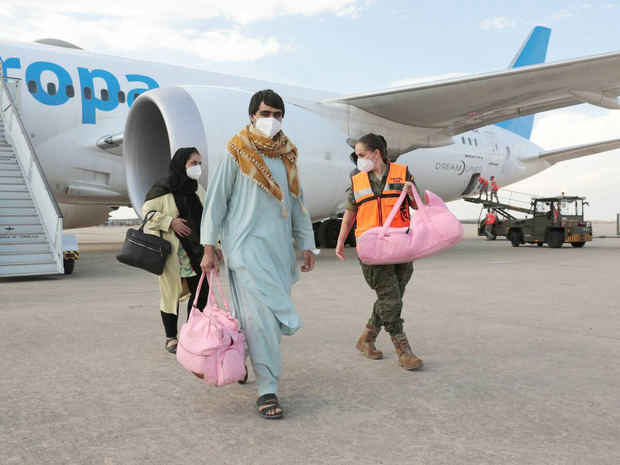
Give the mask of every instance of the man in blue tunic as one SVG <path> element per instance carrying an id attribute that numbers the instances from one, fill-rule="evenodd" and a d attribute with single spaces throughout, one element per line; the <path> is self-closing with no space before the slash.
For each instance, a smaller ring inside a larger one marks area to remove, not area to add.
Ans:
<path id="1" fill-rule="evenodd" d="M 302 272 L 311 271 L 314 265 L 314 235 L 309 215 L 305 208 L 297 168 L 297 148 L 279 128 L 285 112 L 283 99 L 272 90 L 262 90 L 253 95 L 249 107 L 250 123 L 227 142 L 227 153 L 223 155 L 207 189 L 201 226 L 201 242 L 204 246 L 204 255 L 201 266 L 205 273 L 220 269 L 215 247 L 219 237 L 224 252 L 235 313 L 245 333 L 249 354 L 257 380 L 259 395 L 257 406 L 259 415 L 264 418 L 280 418 L 284 414 L 276 396 L 281 368 L 280 335 L 292 335 L 303 325 L 291 298 L 292 284 L 299 279 L 293 239 L 303 254 Z"/>

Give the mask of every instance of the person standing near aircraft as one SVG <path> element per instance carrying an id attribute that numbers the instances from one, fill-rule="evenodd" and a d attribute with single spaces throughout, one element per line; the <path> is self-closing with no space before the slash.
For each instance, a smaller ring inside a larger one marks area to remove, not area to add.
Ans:
<path id="1" fill-rule="evenodd" d="M 498 194 L 499 187 L 496 180 L 494 176 L 490 176 L 491 188 L 491 195 L 490 199 L 492 203 L 494 196 L 495 198 L 497 203 L 499 203 Z"/>
<path id="2" fill-rule="evenodd" d="M 219 271 L 219 261 L 214 249 L 220 237 L 227 262 L 228 276 L 235 312 L 245 333 L 250 358 L 257 380 L 259 396 L 256 404 L 260 417 L 271 419 L 283 417 L 283 412 L 276 395 L 281 369 L 280 339 L 282 335 L 292 335 L 303 325 L 291 297 L 292 284 L 299 279 L 293 240 L 302 252 L 303 258 L 302 272 L 310 272 L 314 266 L 314 234 L 309 215 L 303 203 L 303 196 L 297 169 L 297 148 L 280 129 L 285 110 L 283 99 L 272 90 L 262 90 L 252 96 L 249 107 L 250 123 L 228 141 L 226 153 L 221 159 L 207 190 L 201 233 L 204 255 L 201 265 L 204 272 Z"/>
<path id="3" fill-rule="evenodd" d="M 487 238 L 487 239 L 492 240 L 493 238 L 492 230 L 497 220 L 497 216 L 494 209 L 492 210 L 487 208 L 487 212 L 485 220 L 485 231 Z"/>
<path id="4" fill-rule="evenodd" d="M 485 195 L 485 200 L 489 201 L 488 200 L 488 192 L 489 180 L 480 175 L 479 178 L 479 195 L 478 199 L 481 199 L 482 194 L 484 193 Z"/>
<path id="5" fill-rule="evenodd" d="M 172 252 L 166 261 L 163 273 L 158 277 L 161 297 L 160 307 L 162 319 L 166 335 L 166 350 L 175 354 L 178 342 L 177 336 L 178 304 L 180 298 L 187 295 L 187 289 L 191 295 L 187 307 L 188 317 L 199 281 L 200 263 L 202 259 L 203 251 L 200 241 L 200 225 L 205 195 L 204 189 L 197 181 L 201 173 L 201 156 L 195 147 L 186 147 L 177 150 L 170 162 L 168 177 L 157 181 L 147 193 L 142 210 L 143 217 L 152 211 L 156 211 L 147 223 L 149 230 L 161 232 L 163 238 L 172 244 Z M 199 298 L 199 308 L 204 308 L 208 293 L 208 286 L 203 286 Z"/>
<path id="6" fill-rule="evenodd" d="M 387 157 L 386 143 L 384 137 L 370 133 L 361 137 L 355 147 L 355 151 L 351 156 L 358 168 L 351 173 L 352 187 L 348 194 L 335 254 L 344 262 L 344 244 L 352 226 L 356 223 L 355 237 L 359 237 L 367 230 L 382 224 L 383 218 L 387 218 L 403 189 L 410 195 L 393 221 L 392 227 L 406 227 L 410 226 L 409 207 L 416 208 L 415 201 L 411 199 L 413 186 L 412 178 L 406 165 L 391 163 Z M 375 342 L 382 325 L 390 335 L 398 357 L 399 364 L 408 371 L 423 367 L 423 361 L 414 355 L 403 329 L 403 321 L 401 314 L 405 289 L 413 273 L 413 263 L 387 265 L 367 265 L 360 262 L 363 274 L 368 284 L 376 293 L 377 297 L 372 314 L 357 344 L 357 348 L 366 357 L 372 359 L 383 359 L 383 353 L 376 349 Z"/>

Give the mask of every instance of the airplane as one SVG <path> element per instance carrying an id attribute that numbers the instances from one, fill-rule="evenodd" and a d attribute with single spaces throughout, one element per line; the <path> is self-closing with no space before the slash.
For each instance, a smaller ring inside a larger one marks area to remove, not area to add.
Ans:
<path id="1" fill-rule="evenodd" d="M 618 110 L 620 52 L 544 64 L 551 30 L 537 25 L 533 28 L 507 70 L 345 96 L 320 90 L 88 52 L 60 39 L 43 39 L 31 44 L 0 40 L 0 59 L 6 88 L 10 83 L 14 97 L 1 112 L 6 124 L 8 107 L 16 108 L 12 115 L 23 128 L 24 144 L 31 147 L 36 166 L 40 166 L 50 197 L 66 229 L 98 225 L 106 221 L 111 210 L 130 205 L 139 213 L 147 191 L 156 180 L 166 175 L 171 154 L 180 146 L 196 146 L 203 157 L 202 185 L 206 186 L 223 153 L 226 141 L 248 121 L 247 107 L 251 94 L 260 89 L 273 88 L 287 103 L 283 129 L 299 148 L 299 169 L 307 207 L 323 244 L 333 246 L 353 167 L 349 155 L 357 139 L 368 132 L 380 133 L 387 139 L 389 157 L 409 166 L 419 190 L 430 190 L 449 202 L 472 193 L 479 176 L 494 177 L 504 187 L 539 173 L 556 163 L 620 147 L 620 139 L 546 151 L 530 141 L 534 113 L 585 103 Z M 10 219 L 19 215 L 4 184 L 2 145 L 0 140 L 0 253 L 0 266 L 4 247 L 22 243 Z M 35 273 L 20 267 L 14 274 Z"/>

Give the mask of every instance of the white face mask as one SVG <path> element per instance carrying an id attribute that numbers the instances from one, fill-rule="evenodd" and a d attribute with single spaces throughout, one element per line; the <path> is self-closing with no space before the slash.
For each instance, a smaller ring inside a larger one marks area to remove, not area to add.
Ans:
<path id="1" fill-rule="evenodd" d="M 360 158 L 358 157 L 357 163 L 357 167 L 359 171 L 364 172 L 369 172 L 373 170 L 374 168 L 374 163 L 370 158 L 368 159 Z"/>
<path id="2" fill-rule="evenodd" d="M 201 166 L 199 165 L 194 165 L 186 169 L 186 173 L 188 177 L 192 179 L 197 180 L 200 178 L 201 174 Z"/>
<path id="3" fill-rule="evenodd" d="M 281 121 L 273 117 L 268 117 L 266 118 L 258 118 L 255 123 L 255 127 L 262 132 L 268 137 L 272 138 L 280 131 L 281 127 Z"/>

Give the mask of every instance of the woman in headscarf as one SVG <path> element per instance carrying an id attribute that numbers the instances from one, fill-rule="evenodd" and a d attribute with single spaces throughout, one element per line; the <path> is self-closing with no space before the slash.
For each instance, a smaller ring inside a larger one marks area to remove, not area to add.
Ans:
<path id="1" fill-rule="evenodd" d="M 146 225 L 153 232 L 160 235 L 172 244 L 172 251 L 165 264 L 164 271 L 159 277 L 161 300 L 160 305 L 161 315 L 166 335 L 165 348 L 172 353 L 176 353 L 177 343 L 178 302 L 190 296 L 187 307 L 188 315 L 191 309 L 201 272 L 200 264 L 203 254 L 203 248 L 200 242 L 200 227 L 205 195 L 205 190 L 197 181 L 201 174 L 201 156 L 195 147 L 179 148 L 170 162 L 168 177 L 161 179 L 154 184 L 146 196 L 142 211 L 143 218 L 151 211 L 156 211 Z M 208 284 L 204 281 L 198 301 L 199 308 L 204 308 L 208 293 Z"/>

